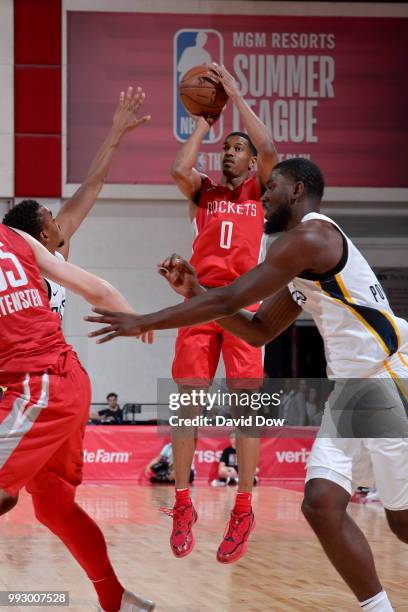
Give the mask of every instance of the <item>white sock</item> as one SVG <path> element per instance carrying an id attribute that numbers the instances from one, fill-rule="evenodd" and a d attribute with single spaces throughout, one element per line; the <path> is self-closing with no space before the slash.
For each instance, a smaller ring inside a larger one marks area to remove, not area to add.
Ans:
<path id="1" fill-rule="evenodd" d="M 368 611 L 373 612 L 393 612 L 393 609 L 386 593 L 383 589 L 378 594 L 371 598 L 367 600 L 360 603 L 361 608 L 366 612 Z"/>

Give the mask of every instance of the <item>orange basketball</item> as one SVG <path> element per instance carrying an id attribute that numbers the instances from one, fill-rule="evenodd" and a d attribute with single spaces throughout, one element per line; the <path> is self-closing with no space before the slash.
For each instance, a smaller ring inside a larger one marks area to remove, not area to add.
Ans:
<path id="1" fill-rule="evenodd" d="M 181 101 L 188 112 L 194 115 L 205 116 L 217 116 L 221 111 L 227 102 L 228 96 L 219 80 L 209 69 L 205 64 L 192 67 L 182 78 L 179 89 Z"/>

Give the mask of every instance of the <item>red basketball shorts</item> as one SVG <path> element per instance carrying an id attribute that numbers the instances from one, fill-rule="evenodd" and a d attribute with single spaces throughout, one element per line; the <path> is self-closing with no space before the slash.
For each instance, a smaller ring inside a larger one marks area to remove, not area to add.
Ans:
<path id="1" fill-rule="evenodd" d="M 231 334 L 222 328 L 215 322 L 189 327 L 180 328 L 177 337 L 172 372 L 173 378 L 179 385 L 198 386 L 209 386 L 215 375 L 221 354 L 224 362 L 227 382 L 230 388 L 241 389 L 259 388 L 263 380 L 263 350 L 251 346 L 243 340 Z"/>
<path id="2" fill-rule="evenodd" d="M 82 444 L 85 427 L 88 419 L 91 394 L 89 378 L 74 352 L 70 352 L 61 356 L 60 361 L 52 371 L 37 373 L 17 374 L 8 385 L 0 404 L 0 487 L 14 497 L 24 485 L 31 493 L 40 492 L 53 486 L 60 480 L 75 487 L 81 482 L 83 459 Z"/>

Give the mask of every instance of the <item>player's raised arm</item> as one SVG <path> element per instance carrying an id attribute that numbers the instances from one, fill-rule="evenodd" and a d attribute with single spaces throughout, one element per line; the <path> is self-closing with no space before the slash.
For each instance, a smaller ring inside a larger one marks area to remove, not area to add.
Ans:
<path id="1" fill-rule="evenodd" d="M 276 337 L 295 321 L 302 309 L 295 302 L 292 298 L 288 288 L 285 287 L 272 297 L 266 299 L 255 313 L 242 309 L 232 316 L 218 319 L 217 323 L 232 334 L 244 340 L 249 344 L 256 347 L 262 346 Z M 174 254 L 159 264 L 158 271 L 168 282 L 172 289 L 179 294 L 189 299 L 207 292 L 199 283 L 193 267 L 178 254 Z"/>
<path id="2" fill-rule="evenodd" d="M 260 120 L 244 99 L 239 90 L 238 85 L 234 78 L 223 65 L 213 64 L 209 67 L 220 80 L 226 92 L 238 111 L 242 120 L 243 125 L 257 150 L 257 160 L 258 174 L 261 185 L 265 187 L 272 169 L 278 162 L 277 152 L 271 135 L 264 123 Z"/>
<path id="3" fill-rule="evenodd" d="M 64 237 L 64 245 L 59 251 L 67 258 L 70 239 L 86 217 L 94 204 L 102 188 L 116 151 L 124 134 L 150 120 L 149 114 L 137 119 L 136 114 L 144 100 L 145 94 L 139 86 L 135 91 L 130 86 L 126 92 L 121 92 L 111 128 L 105 140 L 99 149 L 82 184 L 72 197 L 64 204 L 57 216 L 56 220 L 62 230 Z"/>
<path id="4" fill-rule="evenodd" d="M 20 230 L 12 230 L 19 234 L 29 243 L 32 248 L 41 273 L 47 277 L 71 290 L 75 293 L 80 295 L 92 305 L 98 307 L 111 308 L 134 314 L 134 310 L 129 304 L 123 296 L 111 285 L 107 281 L 85 271 L 80 268 L 61 259 L 54 257 L 47 249 L 31 236 Z"/>
<path id="5" fill-rule="evenodd" d="M 201 188 L 202 178 L 206 176 L 201 174 L 194 167 L 197 161 L 197 158 L 202 141 L 211 127 L 211 119 L 208 120 L 203 117 L 197 117 L 196 125 L 195 129 L 189 138 L 183 145 L 176 156 L 171 168 L 171 174 L 176 184 L 180 190 L 190 201 L 194 202 Z"/>

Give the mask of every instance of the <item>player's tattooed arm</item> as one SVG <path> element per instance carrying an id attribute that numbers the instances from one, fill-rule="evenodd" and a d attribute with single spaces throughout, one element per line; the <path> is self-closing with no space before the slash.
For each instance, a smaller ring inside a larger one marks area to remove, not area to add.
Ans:
<path id="1" fill-rule="evenodd" d="M 240 115 L 243 126 L 247 131 L 258 153 L 257 158 L 257 163 L 259 180 L 262 186 L 266 186 L 269 177 L 272 169 L 278 162 L 277 152 L 274 144 L 272 136 L 266 126 L 258 117 L 247 103 L 240 92 L 238 84 L 234 78 L 223 65 L 213 64 L 209 67 L 219 79 L 229 97 L 234 104 Z"/>
<path id="2" fill-rule="evenodd" d="M 87 175 L 81 186 L 75 193 L 63 206 L 58 214 L 56 219 L 62 230 L 65 242 L 60 251 L 67 259 L 70 239 L 86 217 L 95 203 L 102 188 L 117 149 L 124 135 L 150 120 L 150 114 L 138 118 L 136 115 L 145 98 L 145 94 L 140 87 L 135 90 L 130 86 L 126 92 L 121 92 L 118 104 L 114 114 L 112 125 L 106 138 L 93 159 Z"/>
<path id="3" fill-rule="evenodd" d="M 232 316 L 218 319 L 217 323 L 226 330 L 244 340 L 252 346 L 262 346 L 283 332 L 299 316 L 301 309 L 292 298 L 289 290 L 286 286 L 274 296 L 265 300 L 255 313 L 242 309 Z M 179 255 L 174 254 L 158 264 L 158 272 L 166 279 L 173 290 L 184 297 L 189 298 L 205 293 L 206 289 L 199 284 L 194 267 Z"/>

